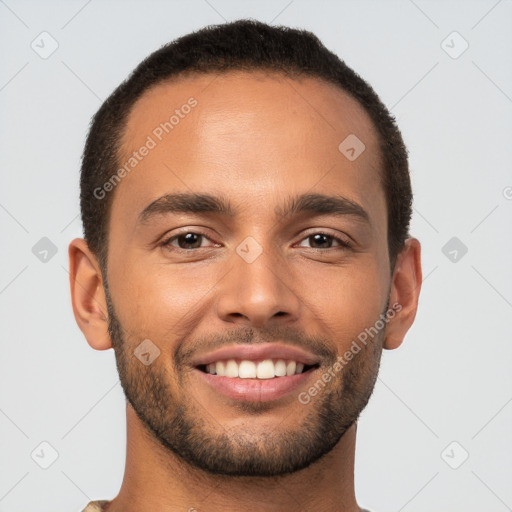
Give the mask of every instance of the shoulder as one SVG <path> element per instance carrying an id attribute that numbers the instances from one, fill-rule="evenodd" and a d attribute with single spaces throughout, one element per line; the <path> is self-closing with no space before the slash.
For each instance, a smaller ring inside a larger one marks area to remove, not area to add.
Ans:
<path id="1" fill-rule="evenodd" d="M 106 510 L 105 506 L 111 502 L 108 500 L 95 500 L 97 501 L 92 501 L 81 511 L 84 512 L 102 512 Z"/>

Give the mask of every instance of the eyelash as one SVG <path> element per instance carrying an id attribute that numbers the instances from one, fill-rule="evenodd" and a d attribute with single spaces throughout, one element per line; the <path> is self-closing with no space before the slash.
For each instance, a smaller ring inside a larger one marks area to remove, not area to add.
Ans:
<path id="1" fill-rule="evenodd" d="M 206 247 L 201 247 L 190 249 L 185 249 L 171 245 L 171 242 L 177 239 L 182 236 L 189 234 L 193 234 L 201 236 L 211 241 L 207 235 L 199 231 L 195 231 L 189 230 L 170 237 L 163 241 L 160 245 L 167 250 L 176 251 L 191 252 L 199 249 L 203 249 Z M 352 244 L 342 239 L 331 234 L 320 231 L 315 231 L 302 238 L 300 241 L 301 242 L 315 235 L 320 234 L 326 236 L 335 241 L 339 243 L 339 246 L 330 247 L 325 249 L 319 248 L 310 248 L 320 251 L 324 251 L 332 249 L 336 249 L 336 247 L 340 249 L 352 249 Z"/>

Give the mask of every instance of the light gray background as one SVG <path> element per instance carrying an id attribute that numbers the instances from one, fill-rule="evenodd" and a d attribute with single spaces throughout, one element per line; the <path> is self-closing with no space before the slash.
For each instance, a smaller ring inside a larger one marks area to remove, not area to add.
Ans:
<path id="1" fill-rule="evenodd" d="M 415 200 L 412 233 L 422 241 L 424 280 L 416 322 L 399 350 L 385 352 L 375 392 L 359 423 L 356 456 L 356 493 L 360 504 L 376 512 L 398 511 L 501 512 L 512 509 L 512 347 L 509 322 L 512 310 L 512 172 L 512 57 L 512 1 L 262 1 L 258 2 L 214 0 L 151 2 L 92 1 L 38 2 L 0 0 L 0 33 L 1 177 L 0 200 L 1 244 L 0 309 L 2 318 L 0 373 L 0 512 L 79 511 L 89 500 L 114 498 L 122 481 L 125 451 L 125 407 L 112 350 L 98 353 L 89 347 L 75 323 L 69 300 L 67 246 L 72 237 L 81 236 L 78 196 L 79 161 L 89 120 L 109 93 L 146 55 L 177 36 L 202 26 L 243 17 L 310 29 L 374 86 L 396 117 L 409 149 Z M 31 250 L 42 237 L 50 238 L 58 252 L 44 263 Z M 454 263 L 441 250 L 454 235 L 469 249 Z M 60 46 L 45 60 L 31 48 L 31 41 L 50 49 L 51 40 L 40 41 L 45 30 Z M 37 465 L 52 456 L 50 449 L 38 446 L 45 440 L 59 453 L 56 461 L 46 470 Z M 470 45 L 456 60 L 444 50 L 459 53 L 464 42 L 457 36 L 446 37 L 456 30 Z M 451 469 L 462 461 L 465 449 L 470 457 L 457 469 Z"/>

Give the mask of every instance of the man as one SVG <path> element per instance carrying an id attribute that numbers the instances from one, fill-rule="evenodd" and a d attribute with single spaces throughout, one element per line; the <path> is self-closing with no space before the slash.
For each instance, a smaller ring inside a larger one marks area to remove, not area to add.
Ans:
<path id="1" fill-rule="evenodd" d="M 354 463 L 357 419 L 369 400 L 378 372 L 382 350 L 398 348 L 415 317 L 421 282 L 420 243 L 408 234 L 412 198 L 406 149 L 393 119 L 370 86 L 320 43 L 311 33 L 242 20 L 190 33 L 150 55 L 106 101 L 94 117 L 84 151 L 81 179 L 81 204 L 85 238 L 72 240 L 69 250 L 72 299 L 75 319 L 93 349 L 114 349 L 121 382 L 127 399 L 127 456 L 123 485 L 115 499 L 90 502 L 85 511 L 131 512 L 218 511 L 360 511 L 354 492 Z"/>

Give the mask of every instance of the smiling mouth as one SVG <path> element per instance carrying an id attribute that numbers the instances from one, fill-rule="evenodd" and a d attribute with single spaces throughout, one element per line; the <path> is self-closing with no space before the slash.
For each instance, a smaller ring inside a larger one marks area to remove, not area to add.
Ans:
<path id="1" fill-rule="evenodd" d="M 229 359 L 217 361 L 209 364 L 201 364 L 196 367 L 201 371 L 215 376 L 239 379 L 249 379 L 264 380 L 273 379 L 306 373 L 319 367 L 319 364 L 309 365 L 297 362 L 293 360 L 275 359 L 266 359 L 257 361 L 251 360 L 243 360 Z"/>

